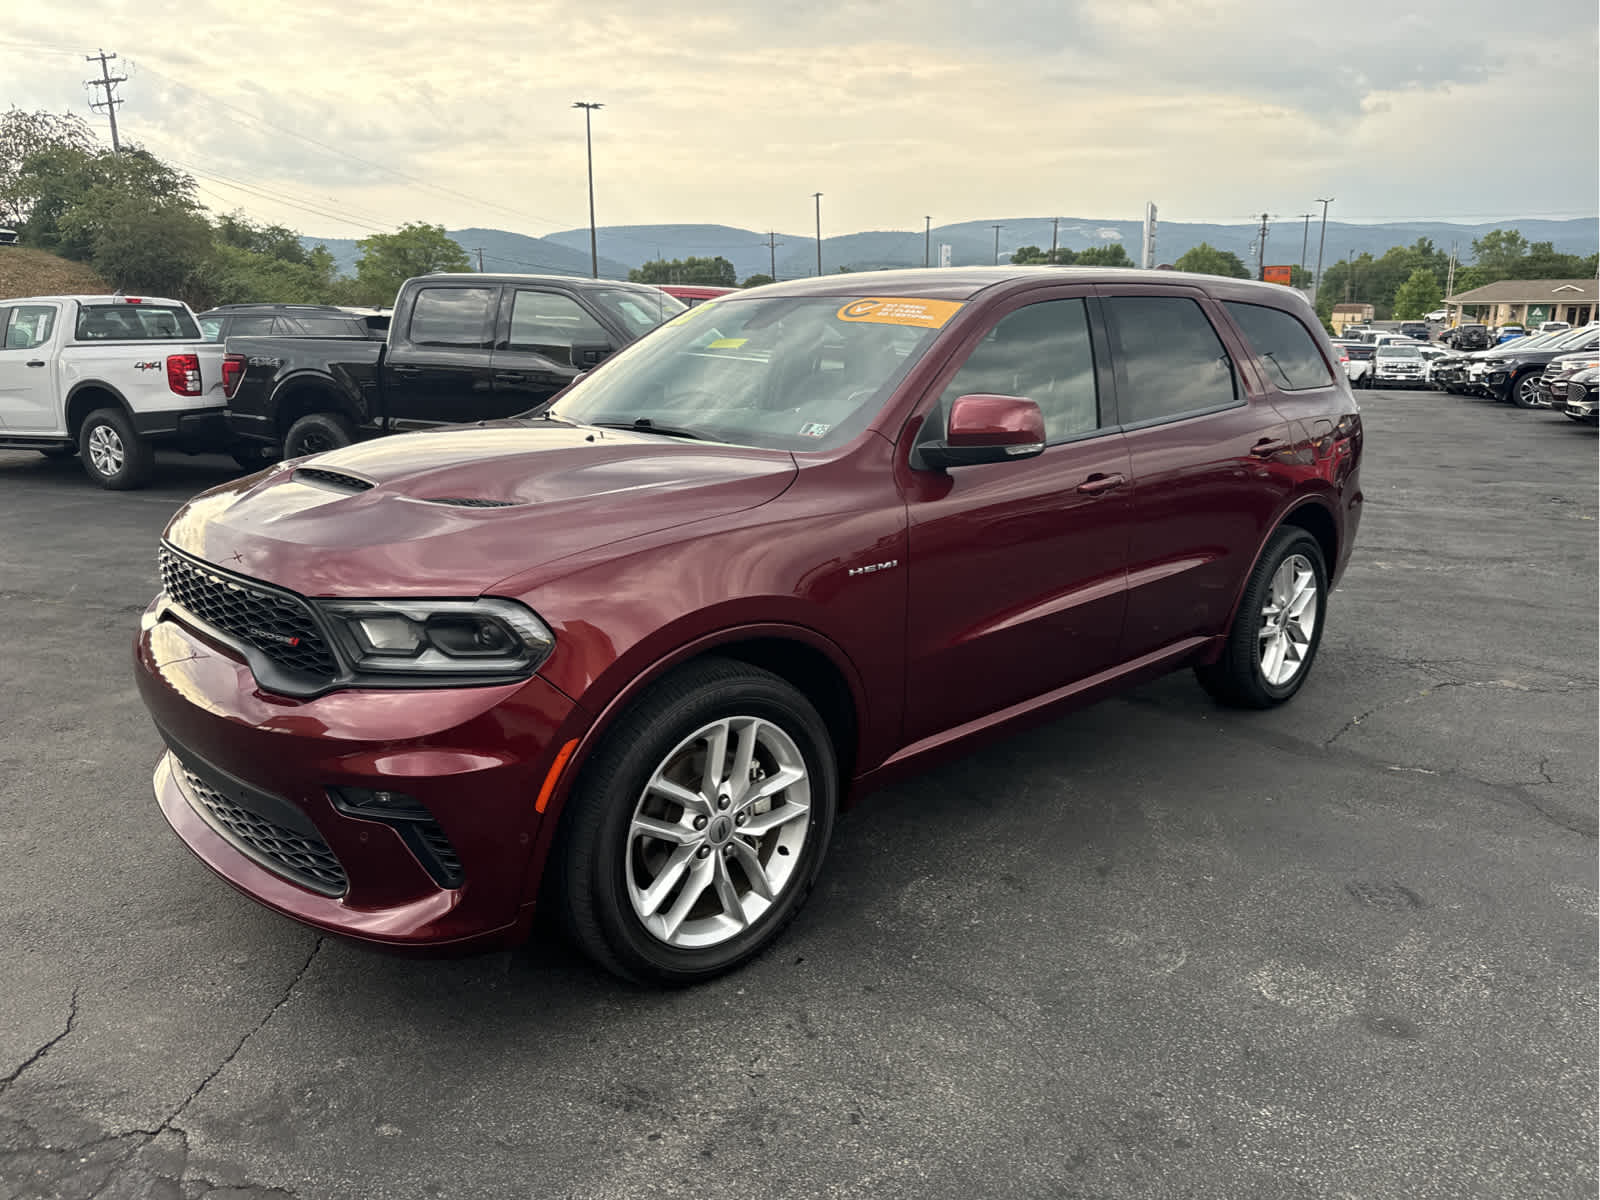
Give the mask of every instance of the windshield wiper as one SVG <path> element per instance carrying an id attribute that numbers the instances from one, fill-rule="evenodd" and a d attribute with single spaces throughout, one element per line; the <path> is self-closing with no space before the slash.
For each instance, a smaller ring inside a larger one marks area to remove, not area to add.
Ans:
<path id="1" fill-rule="evenodd" d="M 707 440 L 704 435 L 685 429 L 656 424 L 651 418 L 641 417 L 629 422 L 595 421 L 586 423 L 597 427 L 646 432 L 672 437 L 694 440 Z"/>

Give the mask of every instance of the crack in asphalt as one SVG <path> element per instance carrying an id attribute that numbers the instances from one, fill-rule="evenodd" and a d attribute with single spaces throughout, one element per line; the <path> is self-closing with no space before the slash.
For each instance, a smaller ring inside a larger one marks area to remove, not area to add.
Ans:
<path id="1" fill-rule="evenodd" d="M 227 1066 L 233 1062 L 255 1035 L 259 1033 L 290 998 L 315 961 L 324 943 L 323 935 L 317 935 L 309 953 L 286 985 L 280 997 L 271 1005 L 258 1023 L 246 1032 L 216 1066 L 161 1122 L 151 1129 L 132 1129 L 91 1141 L 73 1149 L 80 1150 L 134 1136 L 140 1139 L 130 1150 L 112 1163 L 105 1179 L 89 1196 L 87 1200 L 94 1200 L 117 1180 L 119 1171 L 164 1133 L 173 1132 L 182 1140 L 185 1166 L 178 1171 L 175 1181 L 183 1178 L 187 1167 L 189 1134 L 185 1129 L 175 1123 Z M 281 1188 L 264 1188 L 259 1185 L 238 1185 L 240 1190 L 248 1188 L 264 1196 L 276 1195 L 293 1196 L 293 1191 Z M 208 1180 L 199 1179 L 211 1191 L 221 1190 L 223 1186 L 233 1189 L 236 1185 L 217 1185 Z"/>
<path id="2" fill-rule="evenodd" d="M 1593 691 L 1595 685 L 1576 681 L 1553 687 L 1526 685 L 1508 679 L 1474 680 L 1445 679 L 1435 682 L 1416 692 L 1381 703 L 1357 715 L 1322 743 L 1324 749 L 1332 747 L 1338 740 L 1378 712 L 1401 705 L 1412 703 L 1435 693 L 1456 688 L 1478 688 L 1508 690 L 1531 694 L 1558 695 Z M 1556 782 L 1546 774 L 1545 782 Z M 1404 661 L 1391 659 L 1394 663 Z M 1419 666 L 1412 669 L 1423 669 Z"/>
<path id="3" fill-rule="evenodd" d="M 0 1094 L 4 1093 L 26 1070 L 45 1057 L 53 1047 L 63 1040 L 73 1031 L 78 1014 L 78 1008 L 81 988 L 75 987 L 71 997 L 68 1015 L 64 1029 L 46 1041 L 9 1074 L 0 1078 Z"/>

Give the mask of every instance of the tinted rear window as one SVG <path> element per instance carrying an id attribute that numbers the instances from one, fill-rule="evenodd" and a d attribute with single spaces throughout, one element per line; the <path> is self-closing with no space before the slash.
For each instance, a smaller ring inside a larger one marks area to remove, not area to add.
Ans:
<path id="1" fill-rule="evenodd" d="M 1226 302 L 1224 306 L 1245 335 L 1246 339 L 1265 365 L 1269 377 L 1280 390 L 1291 391 L 1326 387 L 1332 384 L 1332 376 L 1311 334 L 1299 320 L 1290 314 L 1274 308 L 1239 302 Z"/>
<path id="2" fill-rule="evenodd" d="M 82 305 L 79 310 L 75 334 L 77 340 L 192 340 L 200 340 L 201 335 L 191 314 L 184 308 L 139 304 L 115 303 L 100 305 Z"/>
<path id="3" fill-rule="evenodd" d="M 447 346 L 479 347 L 488 345 L 491 315 L 499 292 L 486 288 L 458 288 L 436 287 L 422 289 L 416 296 L 410 322 L 410 338 L 414 343 Z"/>
<path id="4" fill-rule="evenodd" d="M 1188 298 L 1114 296 L 1104 300 L 1115 342 L 1120 421 L 1128 426 L 1227 408 L 1239 402 L 1232 362 L 1201 306 Z"/>

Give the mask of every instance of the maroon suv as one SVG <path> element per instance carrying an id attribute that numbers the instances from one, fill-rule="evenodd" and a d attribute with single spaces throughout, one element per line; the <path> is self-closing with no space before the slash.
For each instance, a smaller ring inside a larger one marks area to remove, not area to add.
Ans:
<path id="1" fill-rule="evenodd" d="M 135 654 L 141 693 L 169 749 L 155 772 L 158 802 L 181 839 L 222 878 L 266 905 L 320 929 L 400 948 L 504 944 L 528 933 L 536 903 L 549 905 L 595 960 L 632 978 L 682 984 L 728 969 L 776 938 L 817 878 L 837 809 L 891 775 L 976 738 L 1187 665 L 1220 702 L 1263 708 L 1289 699 L 1305 680 L 1360 517 L 1361 420 L 1336 356 L 1300 293 L 1280 286 L 1171 273 L 1016 268 L 860 274 L 799 281 L 715 300 L 683 314 L 523 418 L 378 440 L 287 463 L 196 497 L 173 518 L 159 551 L 163 590 L 143 617 Z"/>

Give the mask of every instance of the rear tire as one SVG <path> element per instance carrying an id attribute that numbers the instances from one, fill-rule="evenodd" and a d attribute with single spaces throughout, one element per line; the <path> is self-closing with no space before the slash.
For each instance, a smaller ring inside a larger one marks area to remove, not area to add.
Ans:
<path id="1" fill-rule="evenodd" d="M 119 409 L 106 408 L 92 412 L 84 421 L 79 432 L 79 456 L 87 475 L 108 490 L 128 490 L 144 486 L 153 471 L 154 455 L 151 444 L 138 435 L 128 417 Z"/>
<path id="2" fill-rule="evenodd" d="M 822 865 L 838 802 L 837 762 L 826 724 L 804 695 L 777 675 L 728 659 L 706 659 L 683 666 L 647 692 L 605 737 L 586 767 L 562 816 L 562 833 L 551 853 L 546 892 L 570 936 L 594 962 L 631 981 L 679 987 L 707 980 L 747 961 L 772 943 L 801 908 Z"/>
<path id="3" fill-rule="evenodd" d="M 340 414 L 319 412 L 301 417 L 291 425 L 284 439 L 283 458 L 290 459 L 329 451 L 352 444 L 355 439 L 354 429 L 350 422 Z"/>
<path id="4" fill-rule="evenodd" d="M 1294 526 L 1282 526 L 1269 541 L 1247 585 L 1221 656 L 1216 663 L 1199 665 L 1194 669 L 1201 685 L 1217 702 L 1234 707 L 1266 709 L 1288 701 L 1300 688 L 1310 672 L 1320 641 L 1326 611 L 1327 577 L 1321 546 L 1311 534 Z"/>

